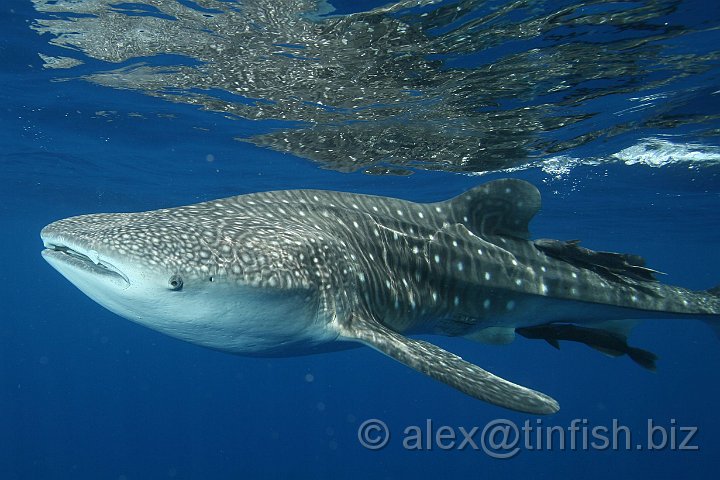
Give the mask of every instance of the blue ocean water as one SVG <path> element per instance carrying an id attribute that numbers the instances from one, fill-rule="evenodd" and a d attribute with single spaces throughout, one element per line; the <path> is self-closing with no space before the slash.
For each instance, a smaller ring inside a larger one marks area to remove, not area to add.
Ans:
<path id="1" fill-rule="evenodd" d="M 452 338 L 426 338 L 497 374 L 552 395 L 563 407 L 558 414 L 541 418 L 508 411 L 474 400 L 366 348 L 315 356 L 279 359 L 241 358 L 181 342 L 119 318 L 88 299 L 41 260 L 38 232 L 48 222 L 79 213 L 149 210 L 269 189 L 322 188 L 432 201 L 448 198 L 484 181 L 510 176 L 533 182 L 543 193 L 543 209 L 531 225 L 533 236 L 581 240 L 588 248 L 640 254 L 671 283 L 702 290 L 720 283 L 720 71 L 718 67 L 720 6 L 699 1 L 633 2 L 330 2 L 337 10 L 315 2 L 147 0 L 126 3 L 100 0 L 6 0 L 0 8 L 0 166 L 0 259 L 0 477 L 10 479 L 303 478 L 556 477 L 713 477 L 720 448 L 718 416 L 720 341 L 706 324 L 687 320 L 646 321 L 633 332 L 631 343 L 659 354 L 658 372 L 644 371 L 625 357 L 611 359 L 582 345 L 563 344 L 559 352 L 543 342 L 520 338 L 508 346 L 489 346 Z M 580 427 L 576 448 L 541 445 L 534 436 L 512 458 L 498 459 L 480 446 L 484 427 L 500 419 L 521 427 Z M 473 430 L 478 448 L 403 448 L 409 426 L 427 427 Z M 613 420 L 633 433 L 631 448 L 617 448 L 583 447 L 583 433 L 594 427 L 613 427 Z M 363 448 L 357 429 L 368 419 L 383 420 L 392 434 L 385 449 Z M 649 450 L 646 440 L 649 422 L 676 434 L 675 444 Z M 687 447 L 679 447 L 689 431 L 696 431 Z"/>

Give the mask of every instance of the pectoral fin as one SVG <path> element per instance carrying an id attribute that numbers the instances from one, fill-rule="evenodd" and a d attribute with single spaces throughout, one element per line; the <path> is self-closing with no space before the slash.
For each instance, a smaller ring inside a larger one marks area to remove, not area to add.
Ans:
<path id="1" fill-rule="evenodd" d="M 409 338 L 389 329 L 373 319 L 354 316 L 349 325 L 343 327 L 342 333 L 344 337 L 362 342 L 406 365 L 478 399 L 510 409 L 533 414 L 549 414 L 559 411 L 559 405 L 554 399 L 544 394 L 510 382 L 492 374 L 452 353 L 427 342 Z"/>
<path id="2" fill-rule="evenodd" d="M 545 338 L 546 342 L 555 348 L 559 350 L 560 349 L 560 345 L 558 340 L 553 338 Z"/>

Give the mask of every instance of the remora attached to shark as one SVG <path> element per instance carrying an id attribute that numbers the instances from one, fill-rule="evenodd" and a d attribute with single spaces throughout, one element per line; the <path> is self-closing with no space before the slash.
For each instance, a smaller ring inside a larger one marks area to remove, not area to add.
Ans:
<path id="1" fill-rule="evenodd" d="M 549 396 L 504 380 L 428 342 L 407 337 L 413 334 L 437 334 L 503 344 L 514 337 L 515 329 L 530 338 L 545 338 L 556 346 L 558 340 L 579 341 L 617 355 L 626 353 L 651 369 L 655 360 L 651 353 L 628 347 L 617 327 L 628 329 L 634 319 L 668 315 L 703 319 L 715 325 L 720 321 L 720 297 L 716 290 L 696 292 L 659 283 L 639 256 L 590 251 L 571 242 L 529 240 L 528 223 L 541 206 L 538 189 L 522 180 L 505 179 L 486 183 L 445 202 L 421 204 L 391 198 L 315 190 L 277 191 L 244 195 L 193 205 L 145 212 L 83 215 L 54 222 L 42 229 L 45 259 L 89 297 L 119 315 L 172 336 L 204 346 L 244 355 L 293 355 L 343 348 L 349 342 L 364 343 L 407 365 L 476 398 L 519 411 L 543 414 L 558 411 L 558 403 Z"/>

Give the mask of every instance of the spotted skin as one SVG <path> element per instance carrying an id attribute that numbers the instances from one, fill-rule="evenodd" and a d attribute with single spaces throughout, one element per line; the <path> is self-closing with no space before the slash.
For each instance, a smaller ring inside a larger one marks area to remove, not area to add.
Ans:
<path id="1" fill-rule="evenodd" d="M 251 194 L 186 206 L 146 212 L 84 215 L 54 222 L 43 229 L 44 255 L 53 266 L 95 300 L 123 316 L 182 339 L 239 354 L 278 355 L 313 352 L 341 341 L 361 342 L 470 395 L 508 408 L 535 413 L 550 413 L 558 410 L 557 402 L 543 394 L 503 380 L 434 345 L 406 337 L 410 334 L 428 333 L 471 337 L 493 327 L 512 328 L 557 322 L 584 323 L 664 315 L 714 317 L 720 313 L 720 300 L 717 296 L 629 277 L 615 280 L 583 265 L 546 255 L 529 240 L 528 223 L 541 206 L 538 189 L 520 180 L 505 179 L 487 183 L 445 202 L 421 204 L 391 198 L 316 190 L 277 191 Z"/>

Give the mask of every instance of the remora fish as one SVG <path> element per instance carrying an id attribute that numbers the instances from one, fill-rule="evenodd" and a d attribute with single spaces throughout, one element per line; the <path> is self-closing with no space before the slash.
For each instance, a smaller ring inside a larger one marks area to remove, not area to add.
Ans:
<path id="1" fill-rule="evenodd" d="M 702 318 L 717 327 L 720 301 L 716 290 L 696 292 L 655 282 L 639 257 L 601 253 L 599 265 L 591 251 L 545 242 L 539 247 L 529 240 L 528 223 L 541 206 L 538 189 L 520 180 L 505 179 L 486 183 L 445 202 L 420 204 L 392 198 L 313 190 L 279 191 L 244 195 L 187 206 L 145 212 L 83 215 L 54 222 L 42 229 L 45 259 L 89 297 L 121 316 L 180 339 L 229 352 L 248 355 L 290 355 L 342 348 L 347 341 L 364 343 L 405 364 L 474 397 L 514 410 L 543 414 L 558 411 L 558 402 L 546 395 L 506 381 L 430 343 L 407 337 L 412 334 L 431 333 L 501 343 L 514 337 L 514 329 L 561 323 L 603 327 L 602 321 L 671 315 Z"/>
<path id="2" fill-rule="evenodd" d="M 611 356 L 627 355 L 635 362 L 641 366 L 652 371 L 656 370 L 656 364 L 657 356 L 649 351 L 628 345 L 626 336 L 609 330 L 598 328 L 591 328 L 568 324 L 548 324 L 530 327 L 519 327 L 515 329 L 516 333 L 529 339 L 544 339 L 555 348 L 560 349 L 559 340 L 582 343 L 598 350 Z"/>

